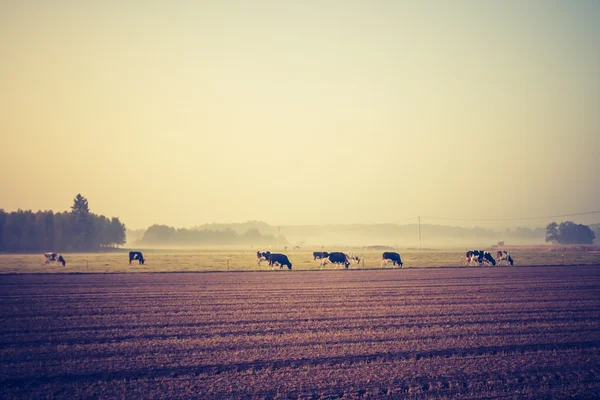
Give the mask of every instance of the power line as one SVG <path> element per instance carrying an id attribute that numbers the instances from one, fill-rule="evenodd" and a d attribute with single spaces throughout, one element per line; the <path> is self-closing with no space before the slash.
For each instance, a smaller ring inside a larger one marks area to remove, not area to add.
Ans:
<path id="1" fill-rule="evenodd" d="M 467 221 L 504 221 L 527 220 L 532 220 L 543 219 L 558 218 L 576 216 L 585 215 L 596 214 L 600 213 L 600 209 L 596 211 L 592 211 L 579 213 L 556 215 L 549 216 L 527 217 L 503 218 L 457 218 L 443 217 L 425 216 L 421 216 L 421 218 L 433 219 L 442 220 Z"/>

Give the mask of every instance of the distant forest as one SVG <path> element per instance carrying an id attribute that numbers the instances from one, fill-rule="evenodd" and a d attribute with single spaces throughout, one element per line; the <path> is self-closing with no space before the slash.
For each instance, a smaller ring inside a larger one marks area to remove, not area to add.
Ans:
<path id="1" fill-rule="evenodd" d="M 263 234 L 256 228 L 252 227 L 241 234 L 235 230 L 230 228 L 218 229 L 188 229 L 182 228 L 178 229 L 164 225 L 151 225 L 144 233 L 141 239 L 138 240 L 134 243 L 141 246 L 187 246 L 210 245 L 276 245 L 278 241 L 276 235 L 267 234 Z M 284 236 L 279 236 L 279 244 L 283 246 L 288 244 L 288 240 Z"/>
<path id="2" fill-rule="evenodd" d="M 47 252 L 54 251 L 58 252 L 73 251 L 93 251 L 108 247 L 116 247 L 125 243 L 126 239 L 126 231 L 125 226 L 116 216 L 110 219 L 104 216 L 91 213 L 87 199 L 79 194 L 75 198 L 70 212 L 55 213 L 51 211 L 26 211 L 20 210 L 8 213 L 0 208 L 0 252 Z"/>

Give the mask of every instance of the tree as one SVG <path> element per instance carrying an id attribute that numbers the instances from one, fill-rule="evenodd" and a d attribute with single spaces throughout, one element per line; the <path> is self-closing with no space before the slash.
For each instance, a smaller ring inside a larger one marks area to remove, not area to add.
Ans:
<path id="1" fill-rule="evenodd" d="M 71 208 L 71 213 L 77 216 L 85 216 L 89 214 L 90 212 L 89 208 L 88 201 L 85 197 L 78 193 L 74 199 L 73 204 Z"/>
<path id="2" fill-rule="evenodd" d="M 546 226 L 546 239 L 545 239 L 547 243 L 558 243 L 560 242 L 559 237 L 558 225 L 556 222 L 552 222 Z"/>
<path id="3" fill-rule="evenodd" d="M 88 200 L 80 194 L 77 194 L 73 201 L 73 205 L 71 208 L 71 214 L 75 217 L 74 234 L 74 240 L 73 244 L 76 250 L 90 250 L 93 246 L 93 219 L 90 215 Z"/>
<path id="4" fill-rule="evenodd" d="M 147 243 L 169 243 L 176 233 L 176 231 L 174 228 L 164 225 L 158 225 L 156 224 L 149 227 L 146 231 L 141 241 Z"/>
<path id="5" fill-rule="evenodd" d="M 576 224 L 570 220 L 565 222 L 562 222 L 558 225 L 554 222 L 550 224 L 546 227 L 546 242 L 553 242 L 561 244 L 593 244 L 595 237 L 594 233 L 588 226 L 581 224 Z"/>
<path id="6" fill-rule="evenodd" d="M 7 214 L 3 209 L 0 209 L 0 252 L 4 250 L 4 235 L 3 237 L 4 231 L 4 227 Z"/>
<path id="7" fill-rule="evenodd" d="M 109 240 L 110 240 L 109 244 L 113 244 L 117 246 L 125 244 L 126 240 L 126 228 L 124 224 L 120 222 L 119 218 L 113 217 L 110 222 L 109 229 L 110 234 L 109 235 Z"/>

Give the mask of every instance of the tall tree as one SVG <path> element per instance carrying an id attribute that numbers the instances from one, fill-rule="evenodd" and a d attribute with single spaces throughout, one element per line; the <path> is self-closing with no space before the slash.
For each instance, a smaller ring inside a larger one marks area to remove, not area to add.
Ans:
<path id="1" fill-rule="evenodd" d="M 71 208 L 71 213 L 77 216 L 85 216 L 89 214 L 90 213 L 88 201 L 85 197 L 80 194 L 77 194 L 73 201 L 73 205 Z"/>
<path id="2" fill-rule="evenodd" d="M 120 222 L 119 218 L 113 217 L 110 222 L 109 233 L 110 231 L 109 238 L 109 243 L 107 244 L 112 244 L 118 246 L 125 244 L 126 240 L 126 228 L 124 224 Z"/>
<path id="3" fill-rule="evenodd" d="M 90 250 L 93 246 L 93 219 L 90 215 L 88 200 L 80 194 L 78 194 L 74 199 L 71 209 L 71 214 L 75 217 L 74 234 L 74 240 L 73 244 L 76 249 L 80 251 L 85 250 Z"/>

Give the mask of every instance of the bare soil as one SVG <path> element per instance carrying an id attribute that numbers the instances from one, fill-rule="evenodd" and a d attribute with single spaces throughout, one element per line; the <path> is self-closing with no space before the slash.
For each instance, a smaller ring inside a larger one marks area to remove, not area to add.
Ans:
<path id="1" fill-rule="evenodd" d="M 475 268 L 242 272 L 217 273 L 3 275 L 0 284 L 0 398 L 275 398 L 313 399 L 330 398 L 595 398 L 600 391 L 600 266 Z"/>

